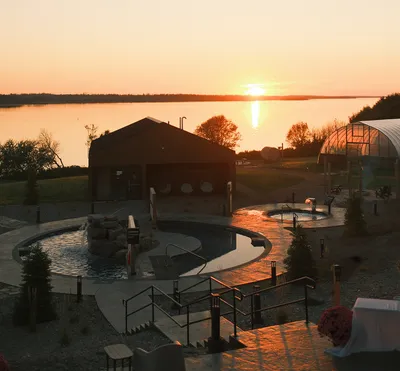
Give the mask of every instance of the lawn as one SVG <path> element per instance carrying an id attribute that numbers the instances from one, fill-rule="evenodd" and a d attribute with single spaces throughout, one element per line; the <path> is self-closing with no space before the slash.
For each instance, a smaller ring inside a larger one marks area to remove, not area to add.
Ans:
<path id="1" fill-rule="evenodd" d="M 71 177 L 54 179 L 38 180 L 40 198 L 40 202 L 50 202 L 86 201 L 88 194 L 88 180 L 87 176 L 78 176 L 76 177 Z M 23 204 L 25 193 L 26 182 L 5 182 L 0 184 L 0 204 L 4 205 L 7 204 Z"/>
<path id="2" fill-rule="evenodd" d="M 263 166 L 261 167 L 237 167 L 237 182 L 246 186 L 256 191 L 264 194 L 278 189 L 292 186 L 301 182 L 303 178 L 297 175 L 288 174 L 281 170 L 275 169 L 268 166 Z"/>

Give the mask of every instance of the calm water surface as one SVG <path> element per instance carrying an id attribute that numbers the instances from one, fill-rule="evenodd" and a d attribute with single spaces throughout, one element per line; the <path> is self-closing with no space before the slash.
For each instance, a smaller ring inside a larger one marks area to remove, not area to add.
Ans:
<path id="1" fill-rule="evenodd" d="M 94 124 L 99 127 L 99 133 L 108 130 L 115 130 L 148 116 L 179 126 L 179 117 L 186 116 L 184 123 L 184 129 L 192 133 L 196 126 L 212 116 L 222 114 L 233 121 L 238 125 L 243 138 L 237 151 L 246 150 L 261 149 L 265 146 L 277 146 L 284 142 L 286 134 L 291 125 L 299 121 L 306 121 L 310 127 L 319 127 L 335 119 L 346 120 L 351 115 L 367 105 L 372 105 L 379 99 L 363 98 L 358 99 L 339 99 L 296 101 L 229 102 L 147 103 L 78 104 L 37 106 L 27 106 L 16 108 L 0 108 L 0 144 L 9 138 L 20 139 L 37 137 L 41 128 L 48 129 L 61 144 L 61 154 L 65 165 L 87 165 L 87 148 L 85 144 L 87 134 L 84 126 L 88 124 Z"/>

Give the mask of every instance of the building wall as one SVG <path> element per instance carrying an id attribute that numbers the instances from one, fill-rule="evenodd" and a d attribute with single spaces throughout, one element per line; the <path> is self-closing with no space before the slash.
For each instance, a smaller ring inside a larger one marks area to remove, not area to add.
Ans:
<path id="1" fill-rule="evenodd" d="M 157 194 L 172 195 L 181 195 L 186 193 L 182 189 L 182 185 L 187 184 L 186 188 L 193 191 L 189 193 L 194 195 L 217 194 L 224 194 L 226 190 L 226 184 L 231 178 L 231 168 L 229 164 L 214 164 L 207 163 L 203 164 L 169 164 L 147 165 L 147 186 L 155 188 Z M 208 188 L 212 184 L 212 191 Z"/>
<path id="2" fill-rule="evenodd" d="M 93 176 L 94 180 L 95 198 L 97 200 L 108 200 L 110 199 L 111 189 L 111 183 L 110 181 L 111 177 L 111 173 L 110 168 L 96 168 L 95 167 Z"/>

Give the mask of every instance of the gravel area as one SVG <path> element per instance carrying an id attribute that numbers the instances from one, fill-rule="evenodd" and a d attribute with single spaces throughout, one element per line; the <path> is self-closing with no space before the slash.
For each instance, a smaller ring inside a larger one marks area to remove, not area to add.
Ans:
<path id="1" fill-rule="evenodd" d="M 149 351 L 163 344 L 170 343 L 169 339 L 155 329 L 149 329 L 131 336 L 125 336 L 117 333 L 102 315 L 93 296 L 84 296 L 82 302 L 78 304 L 74 295 L 69 296 L 53 294 L 60 318 L 54 321 L 37 325 L 37 332 L 31 333 L 27 327 L 14 327 L 12 323 L 12 312 L 15 300 L 18 295 L 18 288 L 0 283 L 0 353 L 3 353 L 13 371 L 35 371 L 74 370 L 97 371 L 107 365 L 103 348 L 107 345 L 119 343 L 126 343 L 131 349 L 139 347 Z M 61 340 L 64 327 L 66 327 L 70 343 L 62 345 Z"/>

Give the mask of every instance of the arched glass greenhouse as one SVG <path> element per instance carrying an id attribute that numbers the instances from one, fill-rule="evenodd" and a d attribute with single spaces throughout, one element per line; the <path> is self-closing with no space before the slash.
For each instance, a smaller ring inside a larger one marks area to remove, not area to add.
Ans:
<path id="1" fill-rule="evenodd" d="M 382 159 L 385 163 L 400 157 L 400 119 L 389 119 L 387 120 L 361 121 L 349 124 L 334 131 L 325 141 L 320 151 L 318 162 L 321 163 L 324 157 L 327 156 L 330 162 L 340 162 L 350 160 L 360 160 L 366 157 L 377 159 Z"/>

